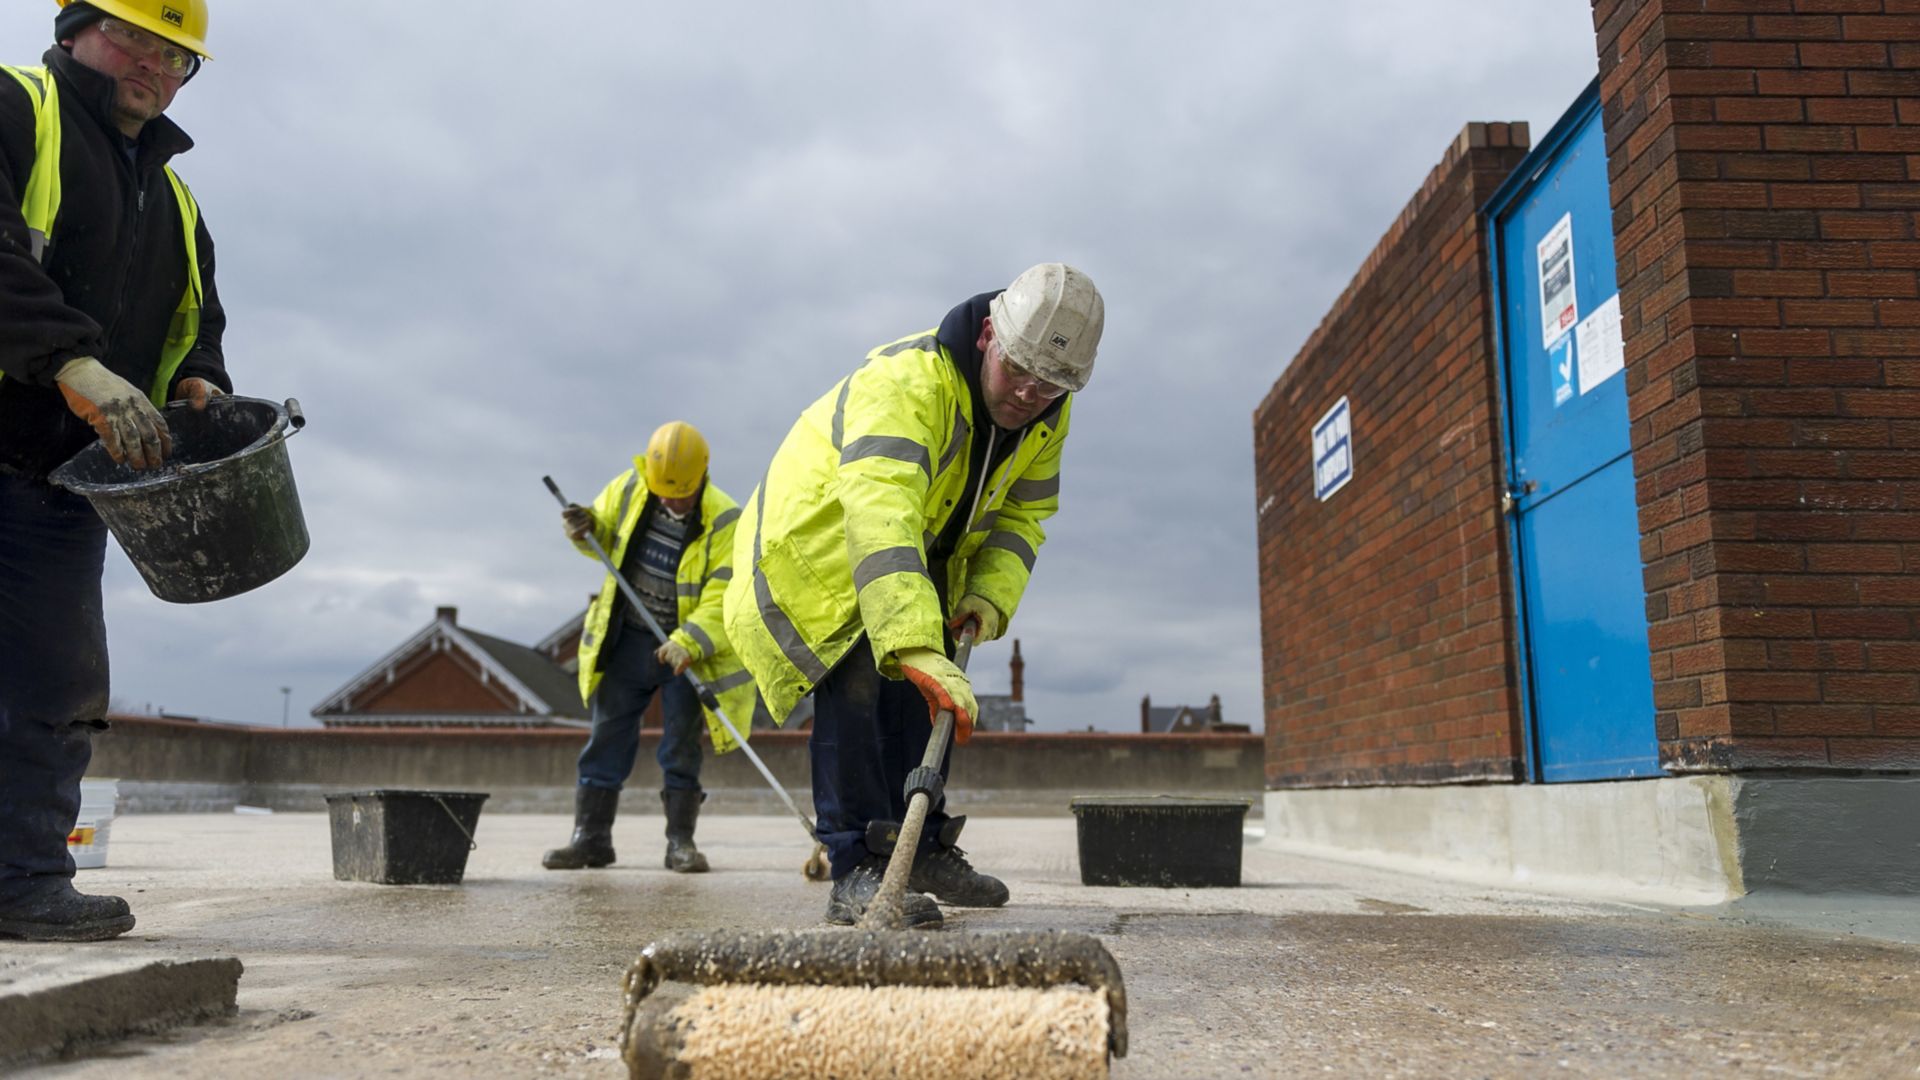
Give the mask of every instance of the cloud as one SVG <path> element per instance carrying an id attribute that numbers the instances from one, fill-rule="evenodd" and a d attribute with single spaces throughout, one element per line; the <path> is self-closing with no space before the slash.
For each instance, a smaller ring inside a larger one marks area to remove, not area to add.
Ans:
<path id="1" fill-rule="evenodd" d="M 1023 640 L 1030 707 L 1045 728 L 1133 727 L 1139 698 L 1198 703 L 1219 692 L 1229 719 L 1260 723 L 1260 687 L 1250 413 L 1465 121 L 1525 119 L 1542 133 L 1595 72 L 1590 7 L 1582 0 L 1400 0 L 1346 9 L 1212 3 L 1155 6 L 974 4 L 963 9 L 864 2 L 565 9 L 479 0 L 215 5 L 210 44 L 218 59 L 181 94 L 173 113 L 199 142 L 179 164 L 215 232 L 231 369 L 243 394 L 301 398 L 312 424 L 289 446 L 315 546 L 301 567 L 253 595 L 192 609 L 155 602 L 119 556 L 110 568 L 108 609 L 116 698 L 236 719 L 277 721 L 285 685 L 298 716 L 451 604 L 475 629 L 532 642 L 579 609 L 601 572 L 566 546 L 539 476 L 551 472 L 576 500 L 592 495 L 666 418 L 689 418 L 710 436 L 716 481 L 744 500 L 793 418 L 877 343 L 933 325 L 952 304 L 1045 259 L 1075 261 L 1103 287 L 1110 319 L 1096 379 L 1076 405 L 1062 504 L 1012 633 Z M 0 13 L 0 33 L 20 61 L 40 54 L 53 10 L 23 3 Z M 1005 645 L 978 657 L 983 686 L 1005 688 Z"/>

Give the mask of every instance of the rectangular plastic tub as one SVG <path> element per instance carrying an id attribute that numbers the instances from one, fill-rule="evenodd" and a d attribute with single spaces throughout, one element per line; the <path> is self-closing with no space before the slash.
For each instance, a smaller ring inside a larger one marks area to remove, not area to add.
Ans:
<path id="1" fill-rule="evenodd" d="M 487 793 L 395 790 L 380 790 L 327 794 L 335 879 L 392 884 L 458 884 L 463 878 L 468 855 L 475 845 L 473 836 Z"/>
<path id="2" fill-rule="evenodd" d="M 1241 880 L 1243 825 L 1250 803 L 1244 800 L 1160 796 L 1154 797 L 1079 797 L 1070 802 L 1076 818 L 1081 879 L 1084 885 L 1115 886 L 1181 887 L 1239 886 Z"/>

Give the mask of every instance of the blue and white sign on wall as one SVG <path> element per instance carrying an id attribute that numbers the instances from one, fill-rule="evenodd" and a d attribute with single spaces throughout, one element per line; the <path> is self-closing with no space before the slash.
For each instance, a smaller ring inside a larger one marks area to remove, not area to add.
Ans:
<path id="1" fill-rule="evenodd" d="M 1353 473 L 1353 452 L 1350 415 L 1348 399 L 1343 396 L 1315 425 L 1312 431 L 1315 494 L 1318 500 L 1325 501 L 1351 480 Z"/>

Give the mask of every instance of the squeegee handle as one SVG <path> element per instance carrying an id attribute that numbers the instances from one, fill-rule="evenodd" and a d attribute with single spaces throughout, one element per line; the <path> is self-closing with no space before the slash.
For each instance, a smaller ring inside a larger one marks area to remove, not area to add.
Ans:
<path id="1" fill-rule="evenodd" d="M 749 744 L 747 739 L 726 715 L 715 693 L 689 668 L 684 674 L 706 708 L 712 712 L 733 736 L 737 745 L 805 828 L 810 839 L 816 838 L 814 824 L 800 809 Z M 640 616 L 657 641 L 664 643 L 667 637 L 630 582 L 621 574 L 596 537 L 590 531 L 585 540 L 605 567 L 632 607 Z M 541 480 L 564 509 L 571 505 L 550 476 L 543 476 Z"/>
<path id="2" fill-rule="evenodd" d="M 931 808 L 932 794 L 926 790 L 916 790 L 910 799 L 906 815 L 900 826 L 883 880 L 860 923 L 861 929 L 901 929 L 903 900 L 925 822 Z M 922 768 L 937 772 L 942 764 L 956 721 L 951 710 L 941 710 L 935 719 L 931 736 L 922 761 Z M 973 644 L 973 631 L 969 628 L 960 635 L 954 661 L 962 671 L 966 669 Z"/>

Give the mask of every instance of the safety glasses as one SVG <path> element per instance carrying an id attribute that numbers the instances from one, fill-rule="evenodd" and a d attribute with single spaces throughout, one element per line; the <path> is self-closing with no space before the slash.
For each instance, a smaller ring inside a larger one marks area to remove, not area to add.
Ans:
<path id="1" fill-rule="evenodd" d="M 118 50 L 133 58 L 157 60 L 162 71 L 171 77 L 184 79 L 193 69 L 196 59 L 193 54 L 145 30 L 112 18 L 104 18 L 97 25 L 107 41 Z"/>

